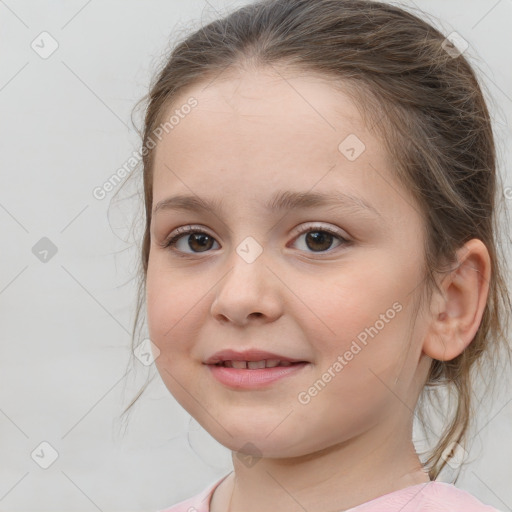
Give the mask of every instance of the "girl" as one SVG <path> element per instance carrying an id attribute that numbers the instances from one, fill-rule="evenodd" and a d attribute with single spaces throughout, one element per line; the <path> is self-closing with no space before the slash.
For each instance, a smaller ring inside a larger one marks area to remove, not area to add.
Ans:
<path id="1" fill-rule="evenodd" d="M 493 511 L 470 494 L 436 479 L 442 469 L 463 454 L 471 418 L 471 371 L 506 345 L 507 312 L 511 305 L 503 274 L 504 259 L 498 254 L 496 202 L 499 194 L 491 120 L 475 74 L 457 46 L 425 21 L 392 5 L 365 0 L 266 0 L 245 6 L 190 35 L 175 48 L 151 88 L 145 120 L 142 151 L 146 220 L 142 251 L 142 299 L 146 298 L 148 327 L 158 373 L 176 400 L 217 440 L 233 452 L 233 471 L 194 497 L 169 508 L 165 512 L 346 511 Z M 433 450 L 421 461 L 412 440 L 413 419 L 427 393 L 440 384 L 455 393 L 456 403 Z"/>

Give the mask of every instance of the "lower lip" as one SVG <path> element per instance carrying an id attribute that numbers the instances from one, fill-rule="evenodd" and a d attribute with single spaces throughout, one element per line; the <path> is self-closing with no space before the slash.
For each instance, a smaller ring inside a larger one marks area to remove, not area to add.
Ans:
<path id="1" fill-rule="evenodd" d="M 234 388 L 254 388 L 261 387 L 281 379 L 298 373 L 310 363 L 297 363 L 290 366 L 284 367 L 265 368 L 257 369 L 237 369 L 228 367 L 213 365 L 208 365 L 213 376 L 221 383 Z"/>

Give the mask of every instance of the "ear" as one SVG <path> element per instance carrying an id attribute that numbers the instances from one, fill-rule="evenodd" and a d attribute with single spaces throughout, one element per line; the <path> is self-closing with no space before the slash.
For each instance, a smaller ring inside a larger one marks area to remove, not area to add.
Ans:
<path id="1" fill-rule="evenodd" d="M 472 239 L 457 251 L 458 265 L 441 281 L 442 298 L 438 293 L 434 295 L 431 307 L 432 314 L 430 318 L 430 322 L 423 346 L 423 352 L 433 359 L 444 361 L 452 360 L 463 352 L 473 339 L 480 325 L 488 295 L 491 270 L 490 256 L 484 243 L 478 239 Z"/>

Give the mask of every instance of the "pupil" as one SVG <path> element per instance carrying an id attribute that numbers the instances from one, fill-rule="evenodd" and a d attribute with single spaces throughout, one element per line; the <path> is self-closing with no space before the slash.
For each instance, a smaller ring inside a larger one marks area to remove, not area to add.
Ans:
<path id="1" fill-rule="evenodd" d="M 315 232 L 311 232 L 306 235 L 306 243 L 309 249 L 313 249 L 309 243 L 311 240 L 315 243 L 319 243 L 321 245 L 320 250 L 324 250 L 329 248 L 332 242 L 333 235 L 329 233 L 321 231 L 317 231 Z"/>
<path id="2" fill-rule="evenodd" d="M 211 244 L 213 240 L 211 237 L 206 234 L 200 233 L 194 233 L 190 235 L 192 242 L 189 237 L 189 245 L 193 250 L 197 252 L 201 252 L 201 248 L 204 250 L 206 246 L 206 250 L 207 249 L 211 248 Z M 199 242 L 199 251 L 197 247 L 193 247 L 193 243 L 196 243 L 194 242 Z M 208 246 L 208 242 L 210 242 L 210 246 Z"/>

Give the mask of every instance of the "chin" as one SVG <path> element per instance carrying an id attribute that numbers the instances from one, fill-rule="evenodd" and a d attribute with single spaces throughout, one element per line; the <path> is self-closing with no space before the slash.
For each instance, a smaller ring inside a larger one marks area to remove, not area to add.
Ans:
<path id="1" fill-rule="evenodd" d="M 300 440 L 295 440 L 285 428 L 279 434 L 275 428 L 275 423 L 271 425 L 265 425 L 264 428 L 244 427 L 244 425 L 235 425 L 225 421 L 221 426 L 216 425 L 214 429 L 204 427 L 218 442 L 233 452 L 238 452 L 241 456 L 245 454 L 255 457 L 266 457 L 270 458 L 291 457 L 302 455 L 306 452 L 297 445 Z M 211 423 L 206 427 L 212 427 Z"/>

